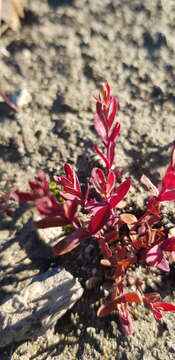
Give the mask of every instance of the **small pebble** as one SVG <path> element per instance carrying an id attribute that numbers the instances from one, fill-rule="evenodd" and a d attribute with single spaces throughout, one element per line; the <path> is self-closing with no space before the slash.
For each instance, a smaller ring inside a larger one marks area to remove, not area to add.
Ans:
<path id="1" fill-rule="evenodd" d="M 80 336 L 81 334 L 81 330 L 79 329 L 77 329 L 77 335 Z"/>
<path id="2" fill-rule="evenodd" d="M 11 101 L 12 101 L 15 105 L 19 107 L 23 107 L 29 104 L 31 101 L 32 100 L 31 95 L 27 89 L 21 89 L 23 90 L 18 90 L 13 94 L 10 96 Z"/>
<path id="3" fill-rule="evenodd" d="M 146 283 L 148 283 L 146 284 L 154 290 L 157 290 L 158 288 L 157 284 L 156 283 L 151 280 L 153 279 L 147 279 Z"/>
<path id="4" fill-rule="evenodd" d="M 92 336 L 95 335 L 96 331 L 97 330 L 93 327 L 87 327 L 86 330 L 87 333 Z"/>
<path id="5" fill-rule="evenodd" d="M 1 241 L 7 240 L 9 236 L 9 231 L 7 230 L 1 230 L 0 233 L 0 237 Z"/>
<path id="6" fill-rule="evenodd" d="M 109 289 L 107 289 L 102 285 L 101 284 L 100 289 L 103 293 L 106 298 L 109 294 L 110 293 Z"/>
<path id="7" fill-rule="evenodd" d="M 98 272 L 97 268 L 92 268 L 91 272 L 94 277 Z"/>
<path id="8" fill-rule="evenodd" d="M 2 40 L 0 40 L 0 52 L 3 56 L 8 57 L 10 56 L 10 54 Z"/>

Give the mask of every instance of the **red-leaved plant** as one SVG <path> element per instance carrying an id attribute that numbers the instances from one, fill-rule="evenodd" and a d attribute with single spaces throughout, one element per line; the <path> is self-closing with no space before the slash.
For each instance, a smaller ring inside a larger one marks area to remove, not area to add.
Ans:
<path id="1" fill-rule="evenodd" d="M 65 176 L 55 176 L 54 181 L 58 184 L 59 194 L 60 202 L 50 189 L 44 172 L 40 171 L 37 178 L 29 182 L 30 192 L 26 193 L 15 191 L 11 194 L 16 200 L 24 202 L 33 202 L 37 210 L 44 217 L 35 223 L 37 228 L 44 228 L 71 225 L 72 232 L 54 246 L 53 250 L 55 254 L 62 255 L 71 251 L 81 244 L 84 240 L 93 237 L 98 243 L 102 255 L 101 264 L 107 267 L 111 267 L 113 271 L 110 279 L 111 287 L 107 301 L 98 309 L 97 316 L 102 317 L 108 315 L 112 310 L 116 312 L 121 326 L 126 334 L 133 334 L 133 327 L 130 312 L 132 303 L 145 304 L 152 312 L 157 321 L 162 321 L 162 311 L 175 311 L 175 305 L 161 301 L 159 293 L 143 293 L 143 283 L 136 277 L 131 284 L 135 286 L 135 291 L 129 291 L 129 285 L 127 279 L 127 269 L 139 263 L 156 267 L 166 272 L 170 270 L 168 261 L 175 261 L 175 236 L 165 236 L 165 230 L 160 224 L 162 217 L 160 206 L 162 201 L 175 201 L 175 146 L 174 144 L 170 163 L 161 182 L 156 187 L 144 174 L 140 181 L 148 188 L 149 194 L 146 210 L 140 218 L 130 213 L 121 213 L 119 204 L 126 196 L 131 185 L 130 177 L 121 182 L 121 172 L 114 167 L 116 140 L 120 131 L 120 125 L 115 118 L 118 106 L 115 97 L 111 97 L 109 83 L 101 84 L 99 97 L 96 97 L 96 114 L 94 118 L 94 126 L 103 144 L 104 152 L 95 144 L 94 149 L 104 163 L 105 171 L 98 167 L 93 168 L 89 183 L 85 192 L 82 191 L 79 180 L 75 172 L 69 164 L 65 164 Z M 98 194 L 98 199 L 89 197 L 89 190 L 92 186 Z M 121 229 L 128 227 L 127 233 Z"/>

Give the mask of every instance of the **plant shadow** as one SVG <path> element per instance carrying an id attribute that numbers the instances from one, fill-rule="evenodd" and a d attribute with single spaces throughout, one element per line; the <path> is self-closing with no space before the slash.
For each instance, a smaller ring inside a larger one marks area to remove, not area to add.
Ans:
<path id="1" fill-rule="evenodd" d="M 129 172 L 135 179 L 139 180 L 143 173 L 144 174 L 149 177 L 152 182 L 156 185 L 160 182 L 161 178 L 159 170 L 163 167 L 165 169 L 168 165 L 170 161 L 171 155 L 171 150 L 174 142 L 161 146 L 156 146 L 151 143 L 147 142 L 147 151 L 143 153 L 143 140 L 141 139 L 137 144 L 137 149 L 133 148 L 129 150 L 124 147 L 124 152 L 130 160 L 129 164 L 127 168 Z"/>
<path id="2" fill-rule="evenodd" d="M 74 2 L 74 0 L 47 0 L 49 6 L 55 9 L 60 6 L 72 6 Z"/>

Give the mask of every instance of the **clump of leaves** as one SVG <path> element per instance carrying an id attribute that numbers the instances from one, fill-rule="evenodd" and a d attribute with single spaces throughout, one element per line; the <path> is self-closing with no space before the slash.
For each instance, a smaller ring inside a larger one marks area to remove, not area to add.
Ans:
<path id="1" fill-rule="evenodd" d="M 70 226 L 71 230 L 67 235 L 54 246 L 53 250 L 56 255 L 63 255 L 71 251 L 81 244 L 85 239 L 92 238 L 97 241 L 102 255 L 101 264 L 112 269 L 110 281 L 111 285 L 110 292 L 106 302 L 98 308 L 97 316 L 102 317 L 113 311 L 117 312 L 118 319 L 125 333 L 132 334 L 133 328 L 131 316 L 132 304 L 144 304 L 149 308 L 158 322 L 163 320 L 162 311 L 175 311 L 175 305 L 161 301 L 159 293 L 144 293 L 142 281 L 137 277 L 128 282 L 128 269 L 135 265 L 139 264 L 158 268 L 166 272 L 170 271 L 169 263 L 175 260 L 175 237 L 172 230 L 167 236 L 164 227 L 160 225 L 162 220 L 161 203 L 165 201 L 175 201 L 175 144 L 173 148 L 170 162 L 160 183 L 156 187 L 144 174 L 140 181 L 147 187 L 149 194 L 146 209 L 139 218 L 130 213 L 123 213 L 120 209 L 121 201 L 126 197 L 131 185 L 131 178 L 121 181 L 121 171 L 114 168 L 116 141 L 120 131 L 120 124 L 116 121 L 117 105 L 117 99 L 111 96 L 109 83 L 101 84 L 99 97 L 95 97 L 96 101 L 96 114 L 94 118 L 95 129 L 103 144 L 103 150 L 95 144 L 94 149 L 104 164 L 104 171 L 99 167 L 93 168 L 85 193 L 82 191 L 77 174 L 69 164 L 64 164 L 65 176 L 54 176 L 54 182 L 49 186 L 44 172 L 40 171 L 37 178 L 29 181 L 30 192 L 26 193 L 15 191 L 11 194 L 16 200 L 26 202 L 33 202 L 36 208 L 43 218 L 35 223 L 37 228 L 43 228 L 59 226 L 63 227 Z M 99 196 L 90 198 L 89 191 L 92 187 Z M 134 291 L 130 289 L 130 285 L 134 286 Z"/>

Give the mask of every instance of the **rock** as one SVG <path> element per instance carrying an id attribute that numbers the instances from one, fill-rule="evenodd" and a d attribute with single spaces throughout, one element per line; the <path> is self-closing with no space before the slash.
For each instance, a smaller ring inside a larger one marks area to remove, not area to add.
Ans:
<path id="1" fill-rule="evenodd" d="M 10 56 L 10 54 L 5 45 L 3 41 L 2 40 L 1 38 L 0 40 L 0 52 L 3 56 L 8 57 Z"/>
<path id="2" fill-rule="evenodd" d="M 0 3 L 1 20 L 3 20 L 6 24 L 7 22 L 8 27 L 15 31 L 19 30 L 21 25 L 20 22 L 20 18 L 23 18 L 24 16 L 24 10 L 21 0 L 2 0 Z"/>
<path id="3" fill-rule="evenodd" d="M 0 240 L 3 241 L 8 239 L 9 235 L 9 231 L 7 230 L 0 230 Z"/>
<path id="4" fill-rule="evenodd" d="M 96 333 L 96 329 L 93 327 L 88 327 L 87 326 L 86 331 L 90 336 L 94 336 Z"/>
<path id="5" fill-rule="evenodd" d="M 21 248 L 25 250 L 27 256 L 32 262 L 36 264 L 44 270 L 46 270 L 45 266 L 55 259 L 56 255 L 53 252 L 53 247 L 60 239 L 60 227 L 54 228 L 38 229 L 34 226 L 33 222 L 33 218 L 30 218 L 27 223 L 26 223 L 18 234 L 19 243 Z M 35 221 L 37 219 L 34 217 Z"/>
<path id="6" fill-rule="evenodd" d="M 0 311 L 1 315 L 0 322 L 0 347 L 3 347 L 13 342 L 17 342 L 38 337 L 44 333 L 50 328 L 54 326 L 59 318 L 79 300 L 83 293 L 83 290 L 79 282 L 68 272 L 64 269 L 56 268 L 37 276 L 32 282 L 32 283 L 25 288 L 18 294 L 16 294 L 0 306 Z"/>
<path id="7" fill-rule="evenodd" d="M 51 227 L 53 228 L 49 228 L 39 229 L 35 228 L 37 232 L 39 238 L 43 240 L 47 245 L 53 246 L 60 240 L 65 236 L 63 232 L 62 227 Z M 42 218 L 40 217 L 36 219 L 39 220 Z"/>
<path id="8" fill-rule="evenodd" d="M 21 89 L 23 90 L 18 90 L 10 96 L 10 98 L 12 102 L 13 103 L 18 107 L 22 108 L 23 107 L 27 106 L 32 100 L 32 99 L 31 95 L 27 89 Z"/>

